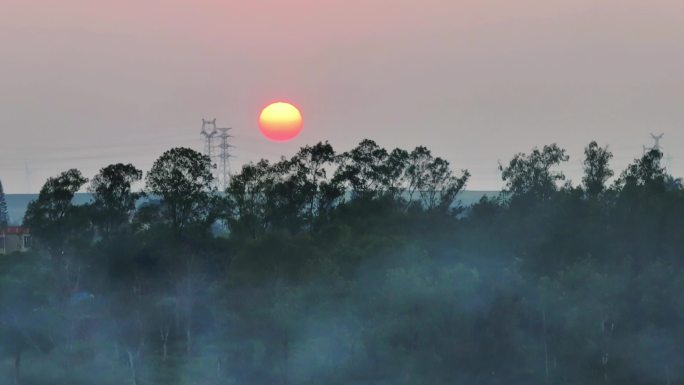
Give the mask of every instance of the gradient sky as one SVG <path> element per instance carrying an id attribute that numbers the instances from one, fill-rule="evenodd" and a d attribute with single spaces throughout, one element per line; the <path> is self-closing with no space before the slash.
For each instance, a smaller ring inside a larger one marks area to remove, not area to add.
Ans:
<path id="1" fill-rule="evenodd" d="M 367 136 L 387 148 L 423 145 L 473 174 L 469 189 L 499 189 L 501 184 L 496 161 L 553 141 L 568 149 L 572 160 L 563 168 L 574 181 L 579 181 L 583 146 L 593 139 L 610 146 L 616 155 L 614 166 L 620 169 L 642 152 L 641 145 L 650 143 L 649 132 L 665 132 L 664 144 L 674 175 L 684 176 L 684 0 L 295 0 L 289 1 L 169 0 L 0 0 L 0 177 L 7 192 L 37 191 L 45 178 L 75 166 L 90 177 L 110 162 L 130 162 L 147 171 L 156 157 L 171 146 L 203 147 L 198 133 L 202 117 L 217 118 L 219 125 L 233 127 L 235 151 L 234 168 L 247 161 L 293 154 L 299 146 L 327 139 L 339 150 L 347 150 Z M 288 144 L 272 143 L 262 138 L 257 127 L 258 110 L 268 102 L 283 99 L 301 105 L 306 125 L 301 136 Z"/>

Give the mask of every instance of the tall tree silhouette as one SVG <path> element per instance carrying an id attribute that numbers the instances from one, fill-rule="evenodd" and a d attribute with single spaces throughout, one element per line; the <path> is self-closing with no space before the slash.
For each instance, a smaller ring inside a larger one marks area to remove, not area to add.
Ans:
<path id="1" fill-rule="evenodd" d="M 614 174 L 610 168 L 609 163 L 613 156 L 607 147 L 601 147 L 593 140 L 584 150 L 585 155 L 584 166 L 584 175 L 582 180 L 588 195 L 593 197 L 597 196 L 605 190 L 605 184 Z"/>
<path id="2" fill-rule="evenodd" d="M 0 182 L 0 230 L 4 229 L 8 225 L 9 221 L 8 207 L 7 205 L 6 198 L 1 179 Z"/>
<path id="3" fill-rule="evenodd" d="M 85 217 L 82 209 L 72 204 L 74 196 L 88 180 L 76 169 L 71 169 L 62 173 L 58 176 L 49 178 L 42 187 L 37 199 L 29 203 L 23 223 L 30 228 L 37 238 L 42 240 L 53 255 L 59 255 L 64 252 L 64 248 L 71 241 L 89 238 L 85 233 L 88 226 L 89 219 Z"/>
<path id="4" fill-rule="evenodd" d="M 212 193 L 216 190 L 212 186 L 213 179 L 211 159 L 207 156 L 188 148 L 174 148 L 167 151 L 156 160 L 146 178 L 147 188 L 152 194 L 162 199 L 162 203 L 168 220 L 173 230 L 178 234 L 184 228 L 193 224 L 205 224 L 210 215 Z"/>
<path id="5" fill-rule="evenodd" d="M 505 191 L 517 199 L 528 197 L 543 200 L 549 198 L 557 189 L 556 182 L 564 180 L 565 176 L 562 172 L 553 170 L 553 168 L 570 159 L 565 150 L 560 148 L 557 144 L 543 146 L 542 150 L 535 147 L 529 155 L 522 153 L 516 154 L 507 166 L 499 165 L 503 181 L 506 182 Z"/>
<path id="6" fill-rule="evenodd" d="M 92 179 L 89 190 L 93 195 L 94 200 L 93 205 L 95 219 L 101 231 L 106 235 L 112 232 L 124 223 L 127 223 L 135 208 L 136 201 L 142 196 L 142 193 L 132 191 L 132 184 L 141 180 L 142 176 L 142 171 L 129 164 L 123 164 L 119 163 L 108 166 L 104 168 Z"/>

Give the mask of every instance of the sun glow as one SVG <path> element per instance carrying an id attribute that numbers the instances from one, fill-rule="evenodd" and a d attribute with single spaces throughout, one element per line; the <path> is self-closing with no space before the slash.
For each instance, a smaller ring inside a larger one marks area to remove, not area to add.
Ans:
<path id="1" fill-rule="evenodd" d="M 274 141 L 287 141 L 292 139 L 299 135 L 303 126 L 302 116 L 298 108 L 289 103 L 283 102 L 277 102 L 269 105 L 262 110 L 259 116 L 258 121 L 261 132 L 267 138 Z"/>

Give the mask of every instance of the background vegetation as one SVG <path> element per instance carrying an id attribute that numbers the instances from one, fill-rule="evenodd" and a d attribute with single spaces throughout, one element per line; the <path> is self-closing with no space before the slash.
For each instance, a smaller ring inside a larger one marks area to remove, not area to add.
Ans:
<path id="1" fill-rule="evenodd" d="M 327 142 L 302 148 L 293 158 L 247 165 L 233 177 L 227 192 L 217 192 L 213 187 L 210 158 L 189 149 L 177 148 L 164 153 L 145 177 L 144 194 L 133 190 L 144 174 L 131 165 L 117 164 L 106 167 L 90 181 L 73 169 L 48 180 L 29 207 L 24 223 L 33 230 L 37 246 L 32 253 L 0 257 L 0 377 L 18 384 L 197 384 L 684 384 L 684 258 L 684 188 L 661 165 L 662 153 L 653 149 L 613 178 L 609 151 L 592 142 L 585 150 L 585 174 L 580 186 L 572 186 L 557 169 L 569 156 L 555 144 L 516 155 L 500 168 L 506 189 L 498 198 L 484 198 L 472 207 L 460 207 L 457 200 L 469 177 L 468 171 L 454 172 L 448 163 L 425 148 L 387 151 L 368 139 L 349 152 L 337 154 Z M 95 200 L 89 205 L 72 205 L 73 194 L 87 186 Z"/>

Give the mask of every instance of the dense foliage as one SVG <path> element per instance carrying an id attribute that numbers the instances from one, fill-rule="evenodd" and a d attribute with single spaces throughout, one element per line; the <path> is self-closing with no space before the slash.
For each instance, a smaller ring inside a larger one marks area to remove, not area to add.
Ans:
<path id="1" fill-rule="evenodd" d="M 453 173 L 448 162 L 424 148 L 388 151 L 369 139 L 347 153 L 337 154 L 327 142 L 302 148 L 293 158 L 249 164 L 233 177 L 226 192 L 213 189 L 210 159 L 187 148 L 166 151 L 146 176 L 146 198 L 132 187 L 142 180 L 142 173 L 129 164 L 105 167 L 89 184 L 95 202 L 85 206 L 71 205 L 72 195 L 88 182 L 76 169 L 49 179 L 29 209 L 24 223 L 32 229 L 39 247 L 31 253 L 0 257 L 0 375 L 19 384 L 373 384 L 576 384 L 684 384 L 684 188 L 661 165 L 662 154 L 655 149 L 636 160 L 611 183 L 610 152 L 594 143 L 586 147 L 583 184 L 574 187 L 558 169 L 569 155 L 555 144 L 517 155 L 501 169 L 506 190 L 497 198 L 484 198 L 472 207 L 461 207 L 457 200 L 469 177 L 468 171 Z"/>
<path id="2" fill-rule="evenodd" d="M 5 195 L 2 183 L 2 181 L 0 181 L 0 230 L 4 229 L 8 224 L 9 222 L 9 217 L 7 204 Z"/>

